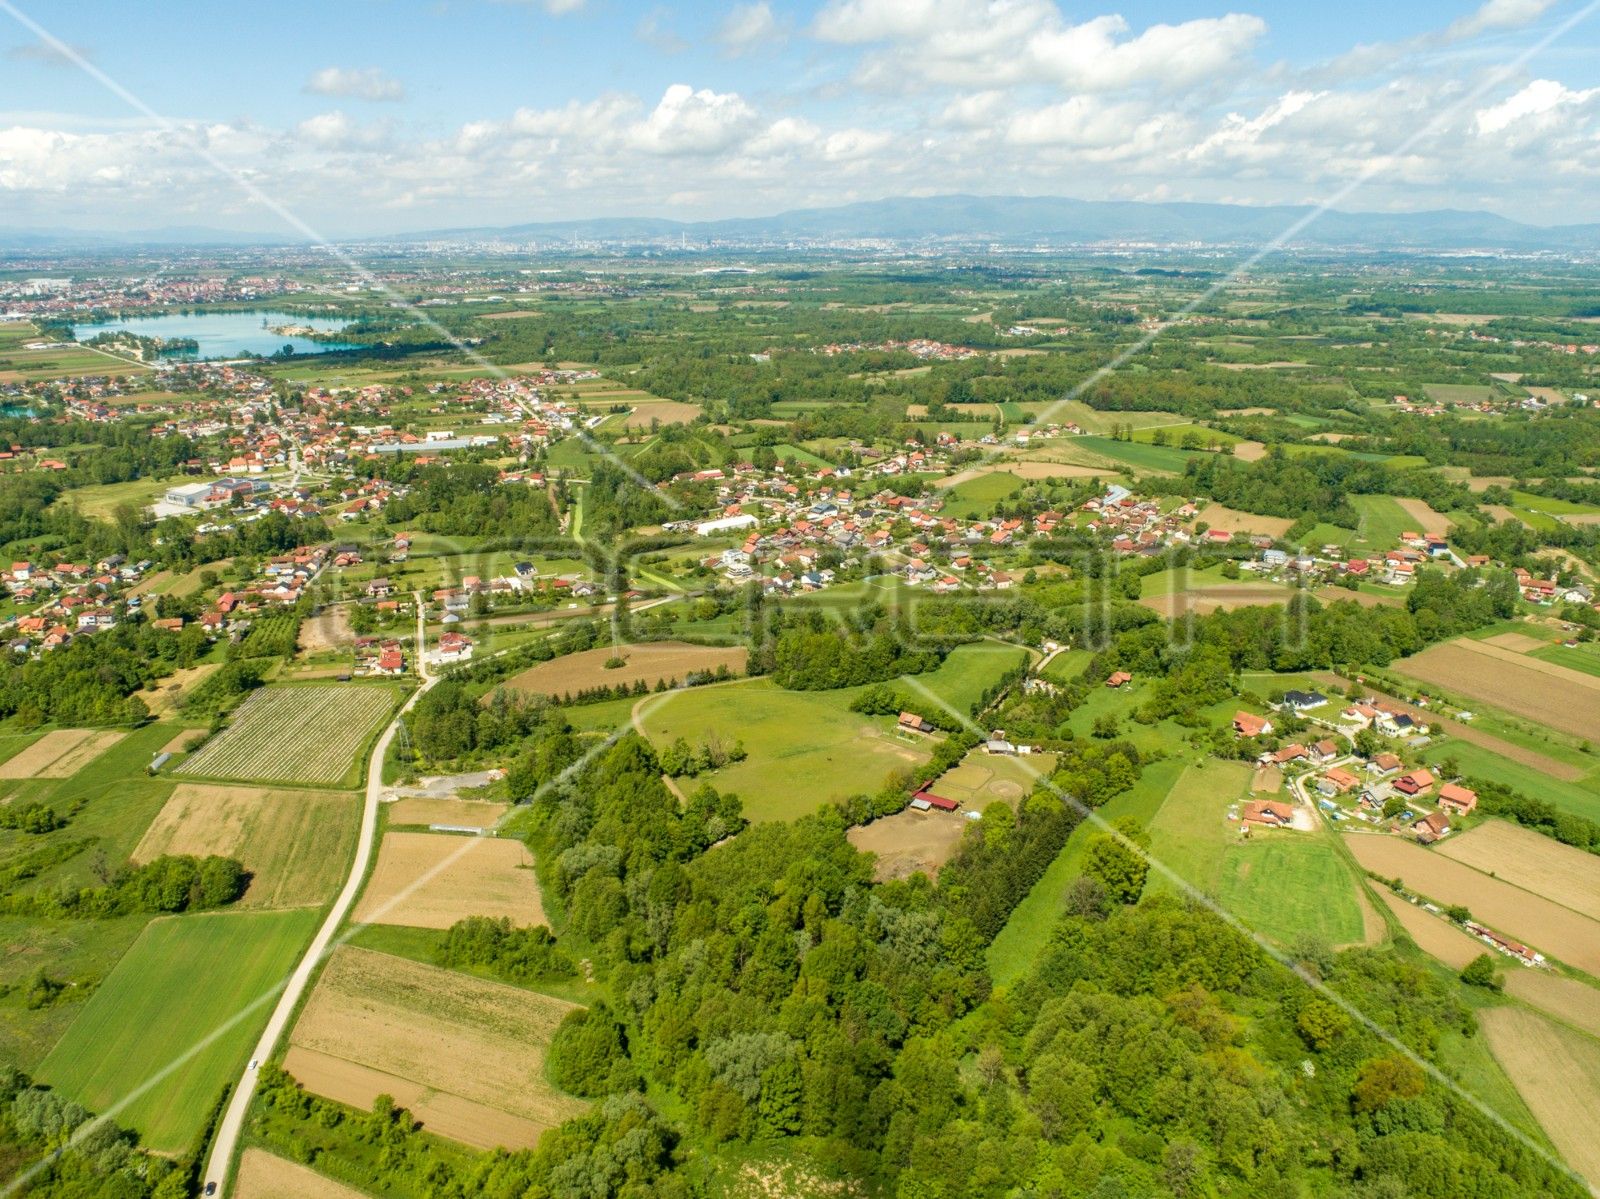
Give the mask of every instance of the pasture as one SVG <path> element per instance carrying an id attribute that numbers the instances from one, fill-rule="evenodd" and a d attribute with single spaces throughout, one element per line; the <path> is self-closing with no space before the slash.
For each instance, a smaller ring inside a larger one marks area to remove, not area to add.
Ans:
<path id="1" fill-rule="evenodd" d="M 1583 914 L 1600 913 L 1600 857 L 1564 844 L 1538 832 L 1501 820 L 1490 820 L 1480 826 L 1446 839 L 1435 848 L 1438 853 Z"/>
<path id="2" fill-rule="evenodd" d="M 1048 779 L 1054 768 L 1054 756 L 1047 754 L 1020 756 L 992 755 L 979 748 L 969 752 L 962 761 L 939 777 L 929 788 L 934 793 L 956 801 L 969 809 L 980 811 L 992 802 L 1004 802 L 1015 808 L 1032 791 L 1039 778 Z"/>
<path id="3" fill-rule="evenodd" d="M 603 686 L 631 685 L 641 681 L 652 687 L 660 681 L 681 683 L 691 673 L 713 672 L 723 665 L 736 674 L 743 674 L 748 658 L 748 649 L 742 646 L 724 647 L 697 645 L 683 642 L 665 641 L 600 647 L 544 661 L 508 679 L 504 686 L 511 690 L 555 696 Z M 622 666 L 608 669 L 605 664 L 616 657 L 624 660 Z"/>
<path id="4" fill-rule="evenodd" d="M 127 735 L 121 731 L 74 728 L 53 730 L 0 764 L 0 779 L 68 779 Z"/>
<path id="5" fill-rule="evenodd" d="M 181 1063 L 118 1113 L 118 1122 L 138 1130 L 148 1147 L 171 1154 L 189 1148 L 223 1089 L 234 1081 L 282 983 L 316 926 L 318 914 L 309 908 L 286 911 L 202 914 L 154 919 L 93 994 L 67 1032 L 36 1071 L 39 1078 L 95 1111 L 106 1111 L 176 1061 Z"/>
<path id="6" fill-rule="evenodd" d="M 913 700 L 930 697 L 930 707 L 943 705 L 946 711 L 952 710 L 964 717 L 970 714 L 972 707 L 982 699 L 983 693 L 1008 671 L 1022 665 L 1028 652 L 1017 646 L 995 642 L 984 641 L 959 646 L 952 650 L 936 669 L 917 675 L 900 676 L 899 684 Z M 914 631 L 916 626 L 916 612 L 913 606 L 911 622 Z"/>
<path id="7" fill-rule="evenodd" d="M 313 1093 L 366 1110 L 378 1094 L 389 1094 L 432 1132 L 483 1149 L 532 1147 L 542 1132 L 582 1112 L 586 1105 L 554 1089 L 544 1077 L 544 1051 L 558 1023 L 576 1005 L 547 995 L 373 951 L 344 946 L 334 952 L 293 1030 L 284 1067 Z"/>
<path id="8" fill-rule="evenodd" d="M 1483 1032 L 1496 1058 L 1565 1160 L 1589 1179 L 1600 1178 L 1600 1140 L 1593 1131 L 1600 1119 L 1600 1041 L 1562 1026 L 1542 1016 L 1517 1007 L 1497 1007 L 1478 1012 Z"/>
<path id="9" fill-rule="evenodd" d="M 926 761 L 932 746 L 927 738 L 895 734 L 893 717 L 869 717 L 847 710 L 855 692 L 803 692 L 781 690 L 767 678 L 744 683 L 665 693 L 642 700 L 634 723 L 659 750 L 680 736 L 695 745 L 712 729 L 743 741 L 748 758 L 702 777 L 720 791 L 738 793 L 750 820 L 789 820 L 814 811 L 819 804 L 879 789 L 892 771 L 910 769 Z"/>
<path id="10" fill-rule="evenodd" d="M 387 686 L 352 684 L 335 685 L 281 684 L 259 688 L 232 714 L 228 727 L 176 768 L 175 774 L 230 779 L 272 781 L 324 786 L 359 782 L 361 764 L 357 757 L 388 716 L 396 701 L 395 689 Z"/>
<path id="11" fill-rule="evenodd" d="M 1345 843 L 1359 864 L 1384 879 L 1399 877 L 1408 889 L 1443 905 L 1462 904 L 1482 923 L 1527 943 L 1550 956 L 1592 974 L 1600 974 L 1600 922 L 1399 837 L 1369 833 L 1351 833 Z"/>
<path id="12" fill-rule="evenodd" d="M 1394 663 L 1395 672 L 1478 702 L 1489 704 L 1538 724 L 1581 738 L 1591 737 L 1600 725 L 1600 678 L 1480 641 L 1459 639 L 1437 645 Z"/>
<path id="13" fill-rule="evenodd" d="M 135 849 L 132 860 L 143 863 L 163 854 L 223 855 L 237 857 L 253 876 L 241 906 L 270 908 L 316 906 L 331 900 L 343 881 L 347 863 L 353 853 L 360 816 L 360 799 L 349 793 L 189 784 L 178 785 Z"/>
<path id="14" fill-rule="evenodd" d="M 946 490 L 943 514 L 961 519 L 973 519 L 990 515 L 996 502 L 1009 497 L 1022 490 L 1024 483 L 1017 475 L 1001 471 L 977 474 Z"/>
<path id="15" fill-rule="evenodd" d="M 520 840 L 395 831 L 384 833 L 377 861 L 352 917 L 357 922 L 444 929 L 469 916 L 505 917 L 518 926 L 547 924 L 530 853 Z"/>

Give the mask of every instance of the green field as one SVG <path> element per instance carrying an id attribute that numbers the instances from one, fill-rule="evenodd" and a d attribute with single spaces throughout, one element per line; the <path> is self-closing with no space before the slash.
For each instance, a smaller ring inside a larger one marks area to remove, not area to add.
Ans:
<path id="1" fill-rule="evenodd" d="M 1070 444 L 1106 458 L 1131 466 L 1138 470 L 1182 473 L 1195 453 L 1172 448 L 1149 445 L 1097 436 L 1083 436 L 1072 439 Z"/>
<path id="2" fill-rule="evenodd" d="M 1600 642 L 1587 642 L 1570 648 L 1560 645 L 1552 645 L 1532 652 L 1530 656 L 1549 663 L 1562 666 L 1591 675 L 1600 676 Z"/>
<path id="3" fill-rule="evenodd" d="M 1093 659 L 1094 653 L 1088 650 L 1063 650 L 1054 657 L 1040 673 L 1043 678 L 1059 684 L 1074 682 Z"/>
<path id="4" fill-rule="evenodd" d="M 330 786 L 359 786 L 362 765 L 359 756 L 368 739 L 379 729 L 394 706 L 397 691 L 391 686 L 350 683 L 334 685 L 284 684 L 265 687 L 253 693 L 234 713 L 227 727 L 177 768 L 175 774 L 235 780 L 265 781 Z"/>
<path id="5" fill-rule="evenodd" d="M 804 465 L 812 467 L 830 467 L 834 464 L 816 453 L 799 446 L 785 443 L 772 447 L 779 461 L 796 461 Z"/>
<path id="6" fill-rule="evenodd" d="M 693 746 L 713 729 L 744 743 L 748 759 L 702 777 L 720 791 L 739 794 L 747 817 L 753 820 L 789 820 L 812 812 L 823 803 L 877 790 L 893 770 L 911 768 L 925 761 L 933 743 L 926 738 L 895 734 L 893 717 L 867 717 L 847 710 L 858 689 L 818 692 L 785 691 L 766 678 L 749 682 L 666 693 L 644 704 L 641 718 L 651 742 L 659 749 L 681 735 Z"/>
<path id="7" fill-rule="evenodd" d="M 1245 439 L 1237 435 L 1203 425 L 1190 423 L 1172 425 L 1152 426 L 1135 430 L 1129 435 L 1133 443 L 1152 445 L 1164 445 L 1179 449 L 1188 435 L 1192 434 L 1200 439 L 1200 447 L 1209 450 L 1215 447 L 1230 447 Z"/>
<path id="8" fill-rule="evenodd" d="M 1513 490 L 1512 494 L 1517 509 L 1524 509 L 1554 517 L 1573 515 L 1592 515 L 1600 511 L 1600 507 L 1556 498 L 1538 495 L 1527 491 Z"/>
<path id="9" fill-rule="evenodd" d="M 946 492 L 943 514 L 960 519 L 974 519 L 990 515 L 996 501 L 1007 498 L 1022 490 L 1025 484 L 1019 477 L 1006 472 L 995 472 L 977 476 L 960 484 Z"/>
<path id="10" fill-rule="evenodd" d="M 1510 786 L 1519 791 L 1546 800 L 1559 810 L 1600 822 L 1600 770 L 1592 771 L 1587 777 L 1574 781 L 1565 781 L 1484 748 L 1456 738 L 1449 738 L 1429 748 L 1423 756 L 1425 761 L 1435 764 L 1453 758 L 1464 775 L 1481 777 Z"/>
<path id="11" fill-rule="evenodd" d="M 147 1146 L 171 1154 L 187 1149 L 198 1135 L 214 1103 L 241 1069 L 282 982 L 321 918 L 315 908 L 290 911 L 193 915 L 153 920 L 41 1065 L 38 1078 L 96 1111 L 139 1131 Z"/>
<path id="12" fill-rule="evenodd" d="M 1358 943 L 1363 939 L 1363 917 L 1351 870 L 1335 845 L 1322 834 L 1268 833 L 1247 844 L 1229 847 L 1223 863 L 1219 897 L 1222 906 L 1251 926 L 1288 945 L 1303 936 L 1313 936 L 1335 946 Z"/>
<path id="13" fill-rule="evenodd" d="M 919 698 L 931 694 L 941 700 L 947 710 L 952 709 L 962 717 L 969 716 L 972 705 L 981 699 L 983 692 L 1009 670 L 1021 665 L 1027 653 L 1020 647 L 993 642 L 980 642 L 955 648 L 936 669 L 919 675 L 902 677 L 901 686 L 909 698 Z"/>

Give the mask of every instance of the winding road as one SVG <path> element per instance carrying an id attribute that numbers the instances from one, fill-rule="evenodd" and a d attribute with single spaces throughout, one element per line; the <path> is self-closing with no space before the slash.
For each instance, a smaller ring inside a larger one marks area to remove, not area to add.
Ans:
<path id="1" fill-rule="evenodd" d="M 224 1194 L 257 1080 L 259 1063 L 270 1060 L 317 968 L 330 950 L 334 938 L 361 889 L 372 855 L 378 822 L 379 805 L 386 790 L 381 776 L 384 758 L 405 714 L 437 680 L 426 663 L 424 606 L 421 592 L 414 593 L 418 624 L 413 656 L 421 676 L 421 685 L 404 704 L 373 747 L 367 769 L 366 793 L 357 847 L 348 878 L 303 957 L 290 976 L 238 1082 L 215 1135 L 203 1177 L 202 1194 Z"/>

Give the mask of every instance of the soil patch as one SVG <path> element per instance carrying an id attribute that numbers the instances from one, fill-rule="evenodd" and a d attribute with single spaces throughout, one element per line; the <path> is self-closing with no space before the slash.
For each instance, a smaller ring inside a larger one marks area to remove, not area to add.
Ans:
<path id="1" fill-rule="evenodd" d="M 355 921 L 443 929 L 469 916 L 505 917 L 520 927 L 547 923 L 527 846 L 518 840 L 389 831 L 382 840 L 377 864 L 357 907 Z"/>
<path id="2" fill-rule="evenodd" d="M 1552 642 L 1513 631 L 1482 639 L 1484 643 L 1521 654 L 1525 654 L 1549 646 Z"/>
<path id="3" fill-rule="evenodd" d="M 490 829 L 495 827 L 510 807 L 506 804 L 451 799 L 403 798 L 388 806 L 390 825 L 439 825 L 454 828 Z"/>
<path id="4" fill-rule="evenodd" d="M 363 1199 L 363 1193 L 347 1187 L 304 1166 L 253 1147 L 245 1150 L 242 1156 L 233 1193 L 236 1199 Z"/>
<path id="5" fill-rule="evenodd" d="M 121 740 L 126 734 L 116 731 L 85 729 L 62 729 L 49 732 L 33 744 L 0 765 L 0 779 L 67 778 Z"/>
<path id="6" fill-rule="evenodd" d="M 353 643 L 354 637 L 347 604 L 329 605 L 316 615 L 302 622 L 297 636 L 302 653 L 311 654 L 341 648 Z"/>
<path id="7" fill-rule="evenodd" d="M 1600 678 L 1482 642 L 1458 640 L 1434 646 L 1394 665 L 1400 673 L 1508 711 L 1532 721 L 1578 737 L 1589 738 L 1600 725 Z"/>
<path id="8" fill-rule="evenodd" d="M 1277 538 L 1282 537 L 1294 523 L 1292 519 L 1270 517 L 1233 509 L 1210 502 L 1196 515 L 1196 522 L 1206 521 L 1210 528 L 1223 530 L 1234 533 L 1260 534 Z"/>
<path id="9" fill-rule="evenodd" d="M 652 687 L 660 680 L 682 682 L 690 673 L 714 671 L 724 665 L 737 674 L 744 673 L 748 657 L 747 647 L 721 647 L 666 641 L 614 647 L 605 646 L 552 659 L 515 675 L 505 683 L 506 688 L 547 695 L 561 695 L 602 686 L 630 685 L 642 681 Z M 621 667 L 606 669 L 606 661 L 620 657 L 625 661 Z"/>
<path id="10" fill-rule="evenodd" d="M 970 821 L 958 812 L 923 811 L 907 808 L 898 813 L 849 830 L 847 839 L 859 850 L 877 855 L 873 876 L 879 882 L 905 878 L 918 872 L 932 878 L 954 853 Z"/>
<path id="11" fill-rule="evenodd" d="M 1587 1178 L 1600 1178 L 1600 1140 L 1593 1132 L 1600 1120 L 1600 1044 L 1534 1013 L 1512 1006 L 1482 1010 L 1478 1016 L 1492 1051 L 1555 1146 L 1570 1165 Z"/>

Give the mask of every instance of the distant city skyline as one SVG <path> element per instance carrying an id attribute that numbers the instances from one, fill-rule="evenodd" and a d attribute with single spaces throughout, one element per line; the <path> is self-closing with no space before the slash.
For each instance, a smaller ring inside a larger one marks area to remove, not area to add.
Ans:
<path id="1" fill-rule="evenodd" d="M 1600 13 L 1575 0 L 1505 0 L 1404 5 L 1355 0 L 1335 6 L 1241 0 L 1215 4 L 1161 0 L 1080 7 L 1044 0 L 868 0 L 638 5 L 606 0 L 374 0 L 315 6 L 296 0 L 268 8 L 89 2 L 63 8 L 16 4 L 67 49 L 42 40 L 0 2 L 0 224 L 10 228 L 127 230 L 182 225 L 288 234 L 284 220 L 217 169 L 220 163 L 327 237 L 628 215 L 710 219 L 897 196 L 968 192 L 1256 204 L 1317 203 L 1364 179 L 1339 206 L 1360 210 L 1481 209 L 1540 224 L 1600 221 Z M 152 121 L 83 67 L 87 63 L 165 119 Z"/>

